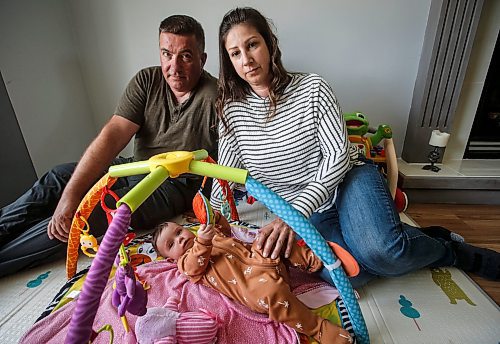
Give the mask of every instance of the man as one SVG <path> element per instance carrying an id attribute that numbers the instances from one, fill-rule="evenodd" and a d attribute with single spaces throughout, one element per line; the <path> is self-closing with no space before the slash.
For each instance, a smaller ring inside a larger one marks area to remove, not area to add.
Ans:
<path id="1" fill-rule="evenodd" d="M 146 159 L 156 154 L 169 151 L 206 149 L 214 158 L 216 153 L 217 118 L 214 105 L 217 89 L 217 80 L 203 69 L 206 59 L 204 33 L 200 24 L 193 18 L 182 15 L 174 15 L 163 20 L 159 29 L 159 43 L 161 67 L 151 67 L 139 71 L 130 82 L 120 100 L 114 114 L 85 152 L 78 164 L 65 164 L 57 166 L 43 176 L 23 195 L 16 201 L 0 210 L 0 276 L 42 263 L 64 255 L 72 218 L 81 200 L 87 191 L 105 172 L 110 164 L 117 164 Z M 200 185 L 200 178 L 186 176 L 186 178 L 169 179 L 148 198 L 134 214 L 132 224 L 133 228 L 152 228 L 157 224 L 190 208 L 191 201 Z M 107 224 L 104 214 L 97 206 L 90 219 L 90 230 L 95 237 L 104 234 Z M 131 176 L 117 181 L 112 190 L 122 197 L 145 176 Z M 115 158 L 135 134 L 134 159 Z"/>

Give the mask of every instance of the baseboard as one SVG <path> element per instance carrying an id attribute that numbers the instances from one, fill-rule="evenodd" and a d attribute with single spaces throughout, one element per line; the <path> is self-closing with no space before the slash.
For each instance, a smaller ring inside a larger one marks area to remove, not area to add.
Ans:
<path id="1" fill-rule="evenodd" d="M 398 184 L 401 189 L 406 192 L 410 202 L 421 203 L 438 203 L 461 204 L 473 204 L 500 205 L 500 177 L 480 177 L 438 176 L 433 177 L 425 176 L 406 175 L 400 172 L 399 177 Z"/>
<path id="2" fill-rule="evenodd" d="M 454 204 L 494 205 L 500 205 L 500 190 L 463 190 L 427 189 L 413 189 L 409 188 L 407 189 L 403 188 L 407 195 L 410 203 L 431 203 Z"/>

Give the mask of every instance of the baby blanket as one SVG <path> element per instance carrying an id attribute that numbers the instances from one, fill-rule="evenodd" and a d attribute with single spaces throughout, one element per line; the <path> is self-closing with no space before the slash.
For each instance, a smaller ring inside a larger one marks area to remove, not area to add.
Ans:
<path id="1" fill-rule="evenodd" d="M 176 296 L 180 301 L 179 306 L 180 311 L 196 310 L 200 308 L 206 309 L 218 315 L 220 320 L 225 324 L 219 331 L 217 343 L 293 343 L 297 341 L 297 337 L 294 331 L 286 326 L 269 320 L 267 315 L 253 313 L 244 306 L 234 303 L 224 296 L 206 287 L 188 282 L 178 271 L 176 265 L 165 261 L 156 261 L 138 267 L 137 272 L 141 279 L 147 281 L 151 288 L 148 292 L 148 307 L 161 307 L 165 305 L 170 295 Z M 71 302 L 38 322 L 21 338 L 20 343 L 63 343 L 66 335 L 73 310 L 77 302 Z M 114 281 L 110 280 L 107 285 L 100 301 L 100 305 L 94 323 L 94 331 L 108 324 L 114 329 L 114 343 L 136 343 L 134 331 L 126 332 L 117 313 L 116 308 L 111 305 L 112 285 Z M 93 343 L 109 343 L 109 336 L 108 332 L 102 332 Z M 127 319 L 133 331 L 137 317 L 127 314 Z"/>

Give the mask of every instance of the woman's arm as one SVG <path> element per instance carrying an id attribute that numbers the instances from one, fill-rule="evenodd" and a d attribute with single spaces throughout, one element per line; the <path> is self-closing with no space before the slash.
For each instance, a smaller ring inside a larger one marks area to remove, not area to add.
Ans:
<path id="1" fill-rule="evenodd" d="M 349 151 L 350 146 L 348 138 L 346 126 L 338 103 L 329 85 L 321 78 L 319 78 L 317 96 L 312 98 L 318 100 L 316 105 L 318 118 L 317 133 L 318 143 L 322 155 L 322 159 L 316 171 L 314 176 L 298 196 L 291 202 L 292 206 L 300 212 L 307 218 L 334 195 L 337 187 L 351 167 L 351 163 Z"/>
<path id="2" fill-rule="evenodd" d="M 228 166 L 236 168 L 244 168 L 239 156 L 228 141 L 228 134 L 226 134 L 222 123 L 220 123 L 219 126 L 218 161 L 218 164 L 225 166 Z M 223 194 L 222 189 L 218 181 L 214 180 L 212 187 L 211 195 L 210 200 L 211 205 L 214 210 L 220 210 L 222 204 Z M 235 183 L 229 181 L 229 188 L 234 189 Z"/>
<path id="3" fill-rule="evenodd" d="M 323 158 L 313 178 L 296 198 L 291 202 L 292 206 L 300 212 L 307 218 L 323 204 L 335 194 L 338 185 L 351 167 L 347 131 L 338 103 L 330 87 L 323 79 L 319 78 L 317 94 L 314 98 L 317 102 L 318 129 L 317 136 Z M 262 228 L 257 239 L 257 246 L 263 249 L 263 254 L 266 258 L 270 253 L 273 259 L 277 257 L 286 245 L 285 257 L 289 257 L 295 238 L 295 234 L 287 224 L 278 218 Z"/>

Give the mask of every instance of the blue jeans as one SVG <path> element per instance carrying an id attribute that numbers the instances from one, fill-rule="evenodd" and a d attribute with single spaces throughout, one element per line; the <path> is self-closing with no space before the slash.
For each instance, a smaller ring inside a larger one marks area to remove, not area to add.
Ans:
<path id="1" fill-rule="evenodd" d="M 357 277 L 351 278 L 352 285 L 357 288 L 377 276 L 399 276 L 424 267 L 448 266 L 453 264 L 455 259 L 450 243 L 426 236 L 420 229 L 401 222 L 384 178 L 373 163 L 368 162 L 364 165 L 355 166 L 349 171 L 338 188 L 336 201 L 333 207 L 321 213 L 313 213 L 310 219 L 312 223 L 326 240 L 335 242 L 350 252 L 360 265 L 360 273 Z M 323 279 L 333 284 L 328 271 L 324 268 L 320 274 Z"/>
<path id="2" fill-rule="evenodd" d="M 47 234 L 47 226 L 55 209 L 63 191 L 75 169 L 77 163 L 67 163 L 55 167 L 42 176 L 35 184 L 20 197 L 12 203 L 0 209 L 0 277 L 27 268 L 39 265 L 65 256 L 67 244 L 56 239 L 50 240 Z M 149 229 L 166 220 L 191 208 L 192 199 L 199 189 L 201 182 L 201 178 L 191 179 L 178 178 L 166 180 L 134 213 L 131 224 L 133 229 Z M 91 232 L 94 236 L 98 237 L 104 234 L 108 226 L 105 214 L 101 207 L 97 206 L 89 218 Z M 145 177 L 143 175 L 119 178 L 112 188 L 120 197 L 124 195 Z M 132 158 L 116 158 L 112 164 L 121 164 L 131 162 Z M 209 185 L 203 190 L 211 190 Z"/>

